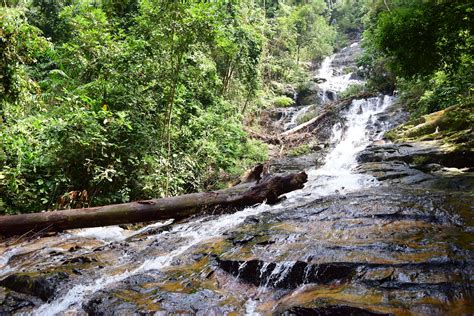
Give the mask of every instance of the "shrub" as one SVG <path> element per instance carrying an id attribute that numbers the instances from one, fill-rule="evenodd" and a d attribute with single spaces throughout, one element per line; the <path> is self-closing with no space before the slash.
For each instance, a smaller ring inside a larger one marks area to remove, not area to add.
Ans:
<path id="1" fill-rule="evenodd" d="M 277 96 L 279 97 L 275 97 L 272 101 L 274 107 L 288 107 L 294 105 L 294 100 L 286 96 Z"/>

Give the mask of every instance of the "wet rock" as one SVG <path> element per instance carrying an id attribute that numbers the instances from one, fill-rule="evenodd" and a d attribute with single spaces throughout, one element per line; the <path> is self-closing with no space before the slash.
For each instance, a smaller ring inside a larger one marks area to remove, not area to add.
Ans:
<path id="1" fill-rule="evenodd" d="M 411 168 L 407 163 L 396 161 L 391 161 L 387 162 L 370 162 L 361 164 L 355 169 L 360 173 L 367 173 L 372 175 L 380 181 L 389 181 L 391 184 L 398 183 L 406 185 L 414 185 L 424 183 L 423 186 L 428 187 L 427 181 L 434 180 L 434 177 L 419 170 Z"/>
<path id="2" fill-rule="evenodd" d="M 474 161 L 474 156 L 473 152 L 465 151 L 447 151 L 441 147 L 435 142 L 416 142 L 414 143 L 382 143 L 369 146 L 359 154 L 357 158 L 360 163 L 356 170 L 361 173 L 371 174 L 379 180 L 391 185 L 396 184 L 409 185 L 413 187 L 433 188 L 449 190 L 464 190 L 468 191 L 474 188 L 474 174 L 472 171 L 472 161 Z M 455 168 L 461 168 L 467 167 L 461 170 Z"/>
<path id="3" fill-rule="evenodd" d="M 169 314 L 213 315 L 220 315 L 227 314 L 235 309 L 222 303 L 223 297 L 215 292 L 208 290 L 201 290 L 190 293 L 164 292 L 155 290 L 145 294 L 139 294 L 126 290 L 122 290 L 118 289 L 111 292 L 100 291 L 91 299 L 82 306 L 83 310 L 90 315 L 99 315 L 104 316 L 122 314 L 148 314 L 158 312 Z"/>
<path id="4" fill-rule="evenodd" d="M 94 298 L 85 303 L 82 307 L 85 312 L 90 315 L 103 316 L 123 314 L 130 314 L 130 312 L 134 312 L 139 310 L 136 305 L 131 302 L 127 302 L 105 292 L 101 292 L 96 294 Z"/>
<path id="5" fill-rule="evenodd" d="M 311 81 L 316 82 L 314 83 L 320 84 L 326 82 L 327 80 L 326 78 L 316 77 L 316 76 L 312 78 Z"/>
<path id="6" fill-rule="evenodd" d="M 302 170 L 312 167 L 316 167 L 322 165 L 324 161 L 325 150 L 319 150 L 305 155 L 294 157 L 287 157 L 270 162 L 269 166 L 270 172 L 276 174 L 288 172 L 291 170 L 296 172 Z"/>
<path id="7" fill-rule="evenodd" d="M 63 264 L 64 265 L 77 264 L 84 264 L 89 263 L 96 262 L 98 261 L 94 258 L 90 258 L 85 256 L 79 256 L 77 257 L 71 258 L 64 261 Z"/>
<path id="8" fill-rule="evenodd" d="M 244 223 L 247 224 L 255 224 L 259 222 L 259 218 L 255 216 L 247 216 L 249 217 L 245 218 Z"/>
<path id="9" fill-rule="evenodd" d="M 336 92 L 330 90 L 326 90 L 324 93 L 325 98 L 330 101 L 331 101 L 331 102 L 336 100 L 337 98 Z"/>
<path id="10" fill-rule="evenodd" d="M 278 263 L 272 262 L 265 262 L 257 260 L 245 261 L 218 260 L 218 264 L 221 269 L 245 281 L 253 284 L 257 286 L 266 286 L 290 289 L 293 289 L 303 284 L 315 283 L 318 284 L 328 284 L 336 281 L 340 282 L 347 281 L 355 275 L 356 265 L 348 263 L 338 263 L 311 265 L 301 261 L 293 262 L 282 262 Z"/>
<path id="11" fill-rule="evenodd" d="M 353 72 L 353 74 L 352 72 L 349 78 L 351 80 L 358 80 L 360 81 L 364 79 L 361 74 L 357 72 Z"/>
<path id="12" fill-rule="evenodd" d="M 284 315 L 307 316 L 369 316 L 378 316 L 376 315 L 385 316 L 392 315 L 394 314 L 379 313 L 364 309 L 350 306 L 340 305 L 332 305 L 328 306 L 320 307 L 316 308 L 294 307 L 288 310 L 283 313 Z"/>
<path id="13" fill-rule="evenodd" d="M 33 275 L 27 274 L 13 274 L 0 281 L 0 285 L 20 293 L 29 294 L 40 298 L 45 301 L 47 301 L 56 295 L 57 290 L 60 285 L 67 281 L 69 277 L 67 273 L 63 272 L 56 272 L 58 273 Z"/>
<path id="14" fill-rule="evenodd" d="M 304 88 L 299 91 L 298 92 L 296 99 L 296 104 L 299 106 L 303 106 L 315 104 L 321 104 L 322 99 L 320 95 L 321 91 L 319 87 L 316 83 L 312 82 L 307 84 Z"/>
<path id="15" fill-rule="evenodd" d="M 0 315 L 23 314 L 27 314 L 31 312 L 31 309 L 43 303 L 41 300 L 32 296 L 7 290 L 0 287 Z"/>
<path id="16" fill-rule="evenodd" d="M 281 93 L 283 95 L 292 99 L 294 99 L 297 93 L 295 88 L 291 85 L 285 85 L 282 90 Z"/>
<path id="17" fill-rule="evenodd" d="M 437 142 L 418 142 L 416 143 L 401 143 L 395 144 L 373 145 L 369 146 L 358 155 L 357 160 L 361 163 L 370 162 L 393 161 L 402 161 L 417 166 L 435 163 L 448 167 L 474 167 L 474 153 L 472 152 L 462 150 L 460 151 L 445 151 Z"/>

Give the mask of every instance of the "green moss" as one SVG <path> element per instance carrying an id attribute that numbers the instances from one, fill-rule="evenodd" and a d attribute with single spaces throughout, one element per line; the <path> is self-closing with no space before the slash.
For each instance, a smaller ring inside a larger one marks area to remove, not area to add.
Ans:
<path id="1" fill-rule="evenodd" d="M 456 148 L 460 147 L 470 149 L 472 148 L 472 127 L 474 124 L 473 103 L 461 105 L 453 106 L 443 110 L 439 111 L 413 119 L 402 125 L 385 133 L 385 137 L 393 141 L 400 141 L 402 142 L 413 141 L 439 140 L 445 146 Z"/>
<path id="2" fill-rule="evenodd" d="M 301 145 L 291 149 L 288 154 L 291 156 L 296 157 L 294 156 L 299 156 L 307 154 L 311 152 L 311 146 L 307 144 L 302 144 L 304 145 Z"/>
<path id="3" fill-rule="evenodd" d="M 420 166 L 425 164 L 429 161 L 428 157 L 424 156 L 414 156 L 412 161 L 414 165 Z"/>

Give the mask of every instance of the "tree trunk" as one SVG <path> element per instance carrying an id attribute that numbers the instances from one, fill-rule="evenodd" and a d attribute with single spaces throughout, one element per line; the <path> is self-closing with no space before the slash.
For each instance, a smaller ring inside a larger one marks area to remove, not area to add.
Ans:
<path id="1" fill-rule="evenodd" d="M 332 114 L 337 113 L 351 105 L 354 99 L 364 99 L 375 96 L 374 93 L 368 92 L 362 92 L 355 96 L 343 99 L 334 103 L 328 105 L 320 111 L 320 114 L 308 121 L 280 134 L 280 137 L 284 138 L 295 133 L 307 132 L 311 132 L 318 124 Z"/>
<path id="2" fill-rule="evenodd" d="M 234 208 L 249 206 L 266 201 L 270 204 L 278 202 L 280 195 L 302 188 L 307 180 L 307 175 L 303 172 L 284 176 L 269 177 L 256 183 L 248 183 L 220 191 L 196 193 L 179 196 L 98 207 L 16 215 L 0 217 L 0 235 L 9 236 L 38 231 L 61 231 L 67 229 L 104 226 L 131 223 L 155 221 L 170 219 L 182 219 L 198 213 L 209 212 L 222 212 Z"/>

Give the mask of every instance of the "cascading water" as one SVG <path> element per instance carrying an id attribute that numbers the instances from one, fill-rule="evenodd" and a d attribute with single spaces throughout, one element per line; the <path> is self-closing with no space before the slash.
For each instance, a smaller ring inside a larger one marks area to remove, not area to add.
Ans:
<path id="1" fill-rule="evenodd" d="M 34 312 L 39 315 L 48 315 L 55 314 L 70 310 L 80 309 L 81 303 L 96 292 L 111 286 L 132 276 L 149 271 L 159 271 L 168 267 L 177 259 L 183 256 L 195 246 L 209 242 L 214 238 L 220 237 L 242 223 L 247 217 L 269 211 L 273 211 L 297 204 L 303 203 L 318 197 L 336 193 L 341 194 L 376 184 L 375 179 L 370 176 L 353 173 L 352 170 L 356 163 L 355 158 L 356 154 L 378 136 L 366 128 L 392 101 L 391 97 L 385 96 L 372 98 L 365 100 L 354 100 L 352 104 L 343 114 L 343 122 L 334 125 L 332 141 L 334 148 L 327 156 L 325 164 L 321 168 L 308 170 L 309 180 L 304 189 L 288 194 L 288 198 L 285 202 L 275 206 L 271 206 L 264 204 L 254 207 L 248 208 L 233 214 L 200 219 L 184 224 L 175 225 L 170 231 L 166 231 L 154 236 L 155 241 L 166 243 L 172 241 L 175 249 L 165 254 L 148 259 L 133 258 L 133 260 L 124 259 L 122 272 L 117 273 L 117 267 L 104 271 L 94 280 L 84 280 L 83 284 L 75 285 L 64 294 L 58 297 L 53 301 L 45 304 Z M 327 75 L 324 85 L 327 89 L 340 90 L 345 88 L 350 81 L 348 76 L 332 76 L 331 61 L 335 59 L 333 55 L 324 61 L 320 74 Z M 291 263 L 283 262 L 274 269 L 267 281 L 280 282 L 291 268 Z M 121 240 L 120 233 L 116 228 L 103 228 L 101 235 L 105 238 Z M 246 306 L 248 314 L 252 314 L 256 304 L 251 299 Z M 97 234 L 96 230 L 84 230 L 79 234 L 84 236 Z"/>
<path id="2" fill-rule="evenodd" d="M 353 66 L 355 56 L 357 55 L 359 48 L 359 43 L 356 42 L 347 47 L 343 48 L 341 51 L 326 58 L 322 61 L 321 66 L 316 72 L 315 78 L 318 82 L 320 105 L 325 105 L 334 101 L 337 99 L 337 94 L 347 89 L 350 85 L 354 85 L 363 83 L 362 81 L 352 78 L 353 73 L 349 71 L 345 71 L 346 66 Z M 283 125 L 285 131 L 291 129 L 298 125 L 298 120 L 306 113 L 307 113 L 314 104 L 292 108 L 287 110 L 291 115 L 291 119 Z M 340 59 L 342 61 L 335 62 Z"/>

